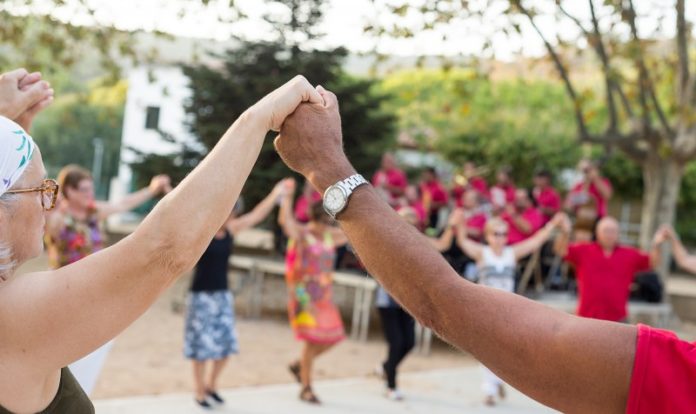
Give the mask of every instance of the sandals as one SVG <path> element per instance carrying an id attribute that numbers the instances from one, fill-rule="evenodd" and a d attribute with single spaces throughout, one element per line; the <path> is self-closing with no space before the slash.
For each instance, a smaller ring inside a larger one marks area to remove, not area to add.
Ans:
<path id="1" fill-rule="evenodd" d="M 288 368 L 290 372 L 295 378 L 298 383 L 301 383 L 301 370 L 300 363 L 296 362 L 289 365 Z"/>
<path id="2" fill-rule="evenodd" d="M 301 400 L 308 403 L 318 405 L 322 403 L 320 401 L 313 392 L 311 388 L 311 387 L 308 386 L 303 388 L 299 396 L 300 400 Z"/>

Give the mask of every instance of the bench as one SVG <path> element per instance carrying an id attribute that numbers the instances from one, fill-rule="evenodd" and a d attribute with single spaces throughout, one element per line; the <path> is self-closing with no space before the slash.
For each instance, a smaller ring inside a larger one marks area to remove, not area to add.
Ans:
<path id="1" fill-rule="evenodd" d="M 352 314 L 350 338 L 364 342 L 367 340 L 370 321 L 370 315 L 375 292 L 378 286 L 377 282 L 371 278 L 353 273 L 341 272 L 333 272 L 333 284 L 349 287 L 355 290 Z M 232 268 L 248 272 L 251 280 L 250 299 L 247 305 L 247 312 L 250 317 L 258 318 L 261 314 L 263 302 L 263 286 L 266 275 L 285 277 L 285 263 L 281 261 L 258 257 L 237 255 L 232 255 L 229 263 Z"/>

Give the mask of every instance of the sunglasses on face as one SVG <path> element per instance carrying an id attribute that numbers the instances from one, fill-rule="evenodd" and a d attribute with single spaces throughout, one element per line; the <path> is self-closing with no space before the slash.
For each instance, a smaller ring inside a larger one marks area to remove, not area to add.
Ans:
<path id="1" fill-rule="evenodd" d="M 496 237 L 500 237 L 500 238 L 509 236 L 508 235 L 508 232 L 495 232 L 492 234 Z"/>

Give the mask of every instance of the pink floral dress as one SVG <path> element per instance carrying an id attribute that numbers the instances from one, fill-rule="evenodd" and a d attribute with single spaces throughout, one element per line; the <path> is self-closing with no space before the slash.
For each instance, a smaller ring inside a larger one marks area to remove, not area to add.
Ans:
<path id="1" fill-rule="evenodd" d="M 332 293 L 332 275 L 336 252 L 335 245 L 329 231 L 325 233 L 322 241 L 307 231 L 304 231 L 299 239 L 289 241 L 286 257 L 286 281 L 289 295 L 288 306 L 289 320 L 297 338 L 311 343 L 328 344 L 334 344 L 345 338 L 344 327 L 338 310 L 333 302 Z"/>

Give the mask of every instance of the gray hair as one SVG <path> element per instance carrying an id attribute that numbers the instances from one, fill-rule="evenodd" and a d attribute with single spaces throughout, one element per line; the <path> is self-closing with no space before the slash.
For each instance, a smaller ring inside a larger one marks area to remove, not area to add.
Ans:
<path id="1" fill-rule="evenodd" d="M 13 272 L 17 265 L 16 261 L 14 259 L 14 254 L 11 246 L 3 241 L 0 241 L 0 275 L 7 276 Z M 19 195 L 5 193 L 0 196 L 0 208 L 2 211 L 10 213 L 14 211 Z M 12 187 L 13 188 L 22 186 L 25 184 L 25 180 L 21 177 Z M 33 170 L 35 167 L 34 163 L 30 163 L 22 174 L 25 175 L 29 171 Z"/>

